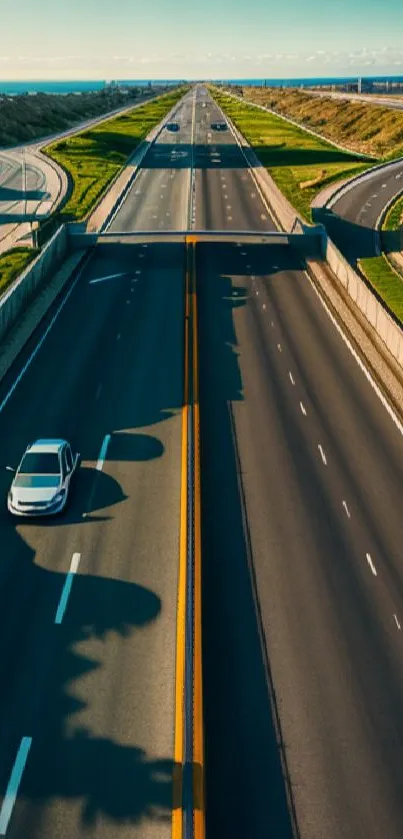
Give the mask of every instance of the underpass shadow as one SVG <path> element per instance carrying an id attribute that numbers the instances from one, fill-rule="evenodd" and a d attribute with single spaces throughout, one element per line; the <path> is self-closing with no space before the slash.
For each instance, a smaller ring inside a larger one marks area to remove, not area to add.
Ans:
<path id="1" fill-rule="evenodd" d="M 201 492 L 203 577 L 202 581 L 204 704 L 206 743 L 206 827 L 210 839 L 228 836 L 238 839 L 274 836 L 278 839 L 289 839 L 293 836 L 280 755 L 280 746 L 273 716 L 268 675 L 257 615 L 245 506 L 240 478 L 241 471 L 231 403 L 243 401 L 243 386 L 238 357 L 238 342 L 234 318 L 237 310 L 246 304 L 251 292 L 228 276 L 230 264 L 236 275 L 245 276 L 245 266 L 229 245 L 213 249 L 198 245 L 198 276 L 203 278 L 198 287 L 199 312 Z M 251 273 L 268 265 L 271 250 L 267 246 L 248 258 Z M 283 260 L 293 262 L 295 255 L 283 252 Z"/>
<path id="2" fill-rule="evenodd" d="M 359 259 L 378 255 L 377 246 L 379 241 L 377 231 L 373 228 L 351 222 L 330 209 L 313 209 L 313 215 L 314 221 L 323 224 L 329 236 L 340 251 L 353 266 L 356 266 Z"/>
<path id="3" fill-rule="evenodd" d="M 46 191 L 35 189 L 29 189 L 25 192 L 22 188 L 20 189 L 5 187 L 0 187 L 0 202 L 27 200 L 35 200 L 40 201 L 46 198 L 50 198 L 51 194 Z"/>

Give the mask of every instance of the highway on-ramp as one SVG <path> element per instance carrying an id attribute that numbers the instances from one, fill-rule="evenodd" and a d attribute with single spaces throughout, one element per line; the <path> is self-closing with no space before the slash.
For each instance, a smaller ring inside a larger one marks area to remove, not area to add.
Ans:
<path id="1" fill-rule="evenodd" d="M 328 203 L 328 212 L 324 220 L 329 234 L 341 251 L 354 266 L 359 258 L 378 256 L 380 252 L 379 228 L 382 216 L 386 207 L 403 192 L 403 161 L 399 160 L 385 167 L 377 169 L 363 177 L 353 180 L 347 189 L 341 189 Z M 395 249 L 399 250 L 401 245 L 397 245 Z M 393 246 L 388 249 L 393 250 Z"/>
<path id="2" fill-rule="evenodd" d="M 230 131 L 216 132 L 210 124 L 222 116 L 202 87 L 178 105 L 179 135 L 165 131 L 144 159 L 142 169 L 110 227 L 116 232 L 135 230 L 225 229 L 234 231 L 233 243 L 196 242 L 200 374 L 203 601 L 203 650 L 206 756 L 207 839 L 226 836 L 319 839 L 400 839 L 403 834 L 401 709 L 403 700 L 401 522 L 402 435 L 305 275 L 299 254 L 286 245 L 247 245 L 235 231 L 273 229 L 269 210 Z M 19 748 L 27 750 L 20 784 L 8 824 L 2 799 L 0 829 L 14 839 L 171 837 L 175 722 L 175 663 L 180 521 L 183 382 L 184 254 L 180 244 L 156 242 L 125 245 L 101 244 L 94 249 L 53 326 L 16 388 L 16 377 L 43 333 L 45 323 L 0 388 L 0 462 L 15 464 L 27 443 L 38 436 L 66 436 L 83 457 L 69 511 L 56 521 L 28 523 L 0 514 L 1 576 L 0 788 L 6 796 Z M 54 621 L 73 558 L 76 571 L 61 624 Z M 9 479 L 4 471 L 1 484 L 4 499 Z"/>

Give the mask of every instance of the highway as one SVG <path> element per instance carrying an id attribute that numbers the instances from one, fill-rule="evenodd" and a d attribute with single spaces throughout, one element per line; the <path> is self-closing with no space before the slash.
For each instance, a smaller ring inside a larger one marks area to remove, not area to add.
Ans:
<path id="1" fill-rule="evenodd" d="M 402 839 L 403 821 L 401 752 L 403 741 L 401 510 L 402 436 L 328 316 L 293 250 L 282 245 L 246 245 L 235 236 L 232 244 L 197 243 L 196 271 L 199 320 L 204 702 L 205 708 L 207 837 L 291 838 L 296 823 L 300 839 Z M 0 511 L 1 597 L 0 788 L 5 796 L 22 737 L 30 748 L 8 824 L 0 803 L 0 833 L 14 839 L 171 837 L 175 725 L 175 661 L 180 527 L 184 304 L 184 253 L 181 245 L 156 243 L 146 245 L 98 245 L 85 265 L 55 323 L 16 388 L 13 382 L 40 338 L 37 334 L 0 387 L 0 463 L 15 465 L 28 441 L 38 436 L 66 436 L 83 457 L 67 516 L 35 523 L 14 521 Z M 164 131 L 143 160 L 142 170 L 109 228 L 116 231 L 204 229 L 273 230 L 270 214 L 229 131 L 213 132 L 210 126 L 221 114 L 200 86 L 178 105 L 179 134 Z M 55 616 L 74 554 L 80 559 L 62 624 L 55 624 Z M 0 477 L 3 499 L 10 481 L 5 471 Z"/>
<path id="2" fill-rule="evenodd" d="M 309 89 L 304 91 L 310 94 L 309 95 L 321 97 L 363 102 L 364 104 L 375 105 L 394 110 L 403 110 L 403 100 L 402 96 L 394 98 L 392 94 L 383 96 L 376 94 L 365 94 L 331 91 L 317 91 Z"/>

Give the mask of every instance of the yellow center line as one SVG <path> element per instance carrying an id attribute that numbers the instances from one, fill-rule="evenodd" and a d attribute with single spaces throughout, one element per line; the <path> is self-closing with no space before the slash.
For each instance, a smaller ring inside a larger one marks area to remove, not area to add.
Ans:
<path id="1" fill-rule="evenodd" d="M 188 516 L 188 491 L 187 468 L 189 392 L 189 296 L 189 272 L 186 264 L 185 281 L 185 311 L 184 334 L 184 395 L 182 411 L 181 472 L 180 529 L 178 589 L 177 616 L 176 653 L 175 710 L 174 766 L 173 780 L 172 839 L 182 839 L 183 830 L 182 793 L 184 753 L 184 711 L 185 657 L 186 635 L 185 629 L 186 619 L 186 576 Z"/>
<path id="2" fill-rule="evenodd" d="M 203 714 L 201 612 L 202 607 L 201 582 L 201 506 L 200 483 L 200 431 L 198 357 L 198 326 L 196 272 L 196 248 L 194 239 L 192 256 L 193 302 L 193 423 L 194 449 L 194 663 L 193 686 L 193 810 L 194 839 L 205 839 L 205 804 L 204 781 L 204 729 Z"/>

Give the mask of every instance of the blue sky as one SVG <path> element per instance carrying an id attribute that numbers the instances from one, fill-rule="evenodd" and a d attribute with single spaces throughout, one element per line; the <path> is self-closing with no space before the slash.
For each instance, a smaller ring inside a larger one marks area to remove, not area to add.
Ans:
<path id="1" fill-rule="evenodd" d="M 121 0 L 117 3 L 104 0 L 1 0 L 0 78 L 4 79 L 223 78 L 267 77 L 286 78 L 295 76 L 403 74 L 403 0 L 276 0 L 193 0 Z"/>

